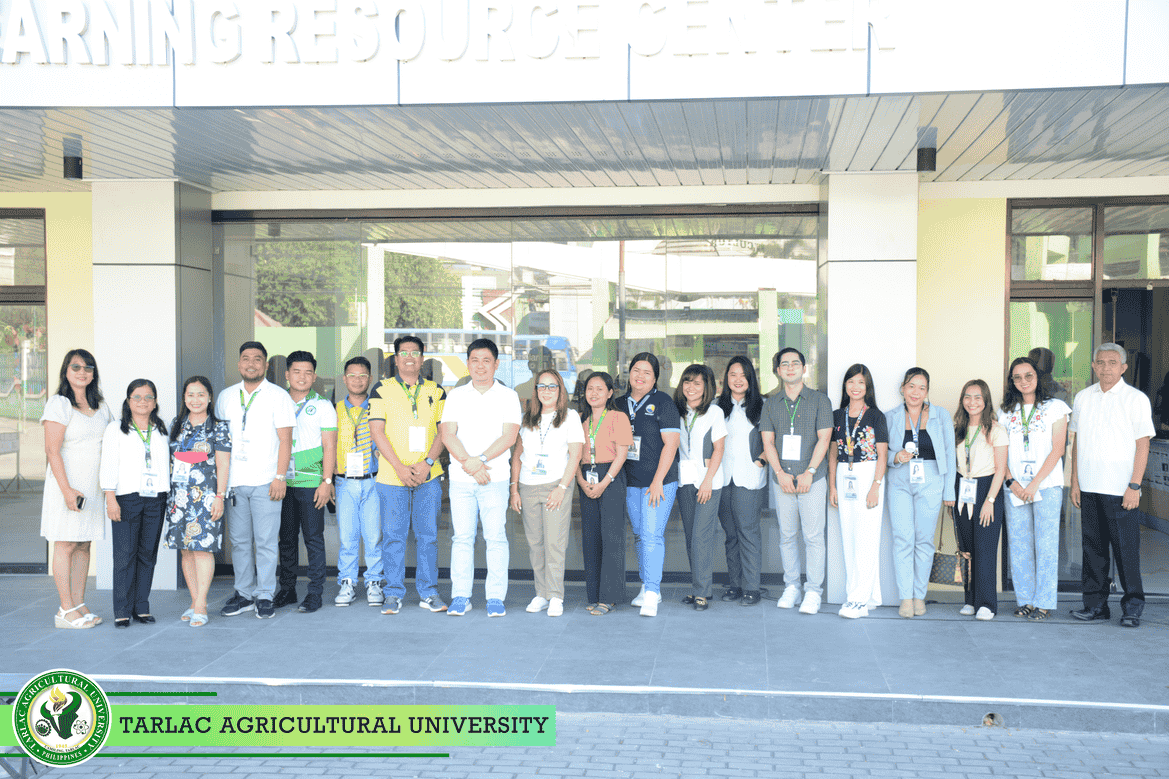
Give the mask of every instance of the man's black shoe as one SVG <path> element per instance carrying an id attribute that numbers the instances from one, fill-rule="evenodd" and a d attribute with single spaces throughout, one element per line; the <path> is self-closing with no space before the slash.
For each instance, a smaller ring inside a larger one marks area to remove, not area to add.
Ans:
<path id="1" fill-rule="evenodd" d="M 298 599 L 295 589 L 280 589 L 273 600 L 273 607 L 278 609 L 288 605 L 296 604 Z"/>
<path id="2" fill-rule="evenodd" d="M 262 599 L 257 600 L 255 605 L 257 618 L 262 619 L 266 619 L 274 617 L 275 613 L 272 600 Z"/>
<path id="3" fill-rule="evenodd" d="M 1087 608 L 1071 611 L 1071 615 L 1075 618 L 1082 621 L 1106 620 L 1110 620 L 1110 612 L 1107 606 L 1102 605 L 1092 608 Z"/>
<path id="4" fill-rule="evenodd" d="M 740 606 L 753 606 L 758 604 L 761 599 L 760 593 L 755 591 L 746 591 L 740 602 Z"/>
<path id="5" fill-rule="evenodd" d="M 302 613 L 311 613 L 320 609 L 322 605 L 322 598 L 318 595 L 312 594 L 308 594 L 298 608 L 298 611 Z"/>
<path id="6" fill-rule="evenodd" d="M 1120 626 L 1128 628 L 1137 628 L 1140 624 L 1140 618 L 1135 615 L 1124 615 L 1120 620 Z"/>
<path id="7" fill-rule="evenodd" d="M 743 597 L 743 592 L 741 588 L 726 588 L 720 599 L 726 602 L 731 602 L 736 601 Z"/>
<path id="8" fill-rule="evenodd" d="M 255 609 L 255 604 L 253 600 L 245 598 L 237 592 L 233 596 L 221 609 L 220 614 L 225 617 L 237 615 Z"/>

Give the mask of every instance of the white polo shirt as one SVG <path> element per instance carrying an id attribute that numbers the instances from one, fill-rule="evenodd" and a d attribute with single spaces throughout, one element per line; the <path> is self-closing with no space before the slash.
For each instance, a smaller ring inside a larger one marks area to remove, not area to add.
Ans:
<path id="1" fill-rule="evenodd" d="M 476 457 L 502 436 L 504 423 L 519 425 L 522 420 L 519 398 L 516 392 L 496 380 L 491 388 L 482 394 L 470 383 L 450 390 L 447 394 L 441 423 L 452 422 L 458 424 L 456 434 L 469 456 Z M 487 463 L 491 482 L 510 482 L 510 449 Z M 451 463 L 450 476 L 452 482 L 475 483 L 474 477 L 466 473 L 461 466 Z"/>
<path id="2" fill-rule="evenodd" d="M 275 477 L 279 450 L 278 428 L 293 428 L 296 424 L 296 408 L 287 391 L 263 379 L 254 393 L 247 393 L 242 382 L 227 388 L 216 398 L 215 415 L 229 423 L 232 439 L 232 454 L 229 471 L 228 487 L 255 487 L 269 484 Z M 244 422 L 245 408 L 247 409 L 245 427 Z"/>
<path id="3" fill-rule="evenodd" d="M 1150 402 L 1145 394 L 1127 384 L 1122 378 L 1107 392 L 1102 391 L 1099 382 L 1079 392 L 1075 397 L 1069 431 L 1077 434 L 1077 479 L 1081 491 L 1122 497 L 1132 477 L 1138 439 L 1155 435 Z"/>

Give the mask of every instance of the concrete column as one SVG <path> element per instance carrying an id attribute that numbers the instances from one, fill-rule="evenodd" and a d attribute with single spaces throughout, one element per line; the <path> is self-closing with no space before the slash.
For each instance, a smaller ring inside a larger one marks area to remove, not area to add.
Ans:
<path id="1" fill-rule="evenodd" d="M 917 293 L 918 179 L 916 172 L 883 174 L 831 174 L 826 177 L 822 198 L 822 230 L 821 271 L 825 284 L 825 307 L 820 312 L 826 319 L 827 358 L 822 390 L 827 392 L 834 408 L 840 404 L 843 376 L 848 366 L 861 361 L 873 374 L 878 406 L 885 411 L 900 400 L 899 387 L 904 370 L 916 364 Z M 828 507 L 827 602 L 843 602 L 845 581 L 838 512 Z M 892 560 L 891 522 L 886 508 L 881 541 L 881 587 L 885 604 L 898 604 Z"/>
<path id="2" fill-rule="evenodd" d="M 102 389 L 115 416 L 119 415 L 127 384 L 137 378 L 148 378 L 157 385 L 160 416 L 169 424 L 178 411 L 178 394 L 183 380 L 191 375 L 213 376 L 216 321 L 213 310 L 210 194 L 172 181 L 99 181 L 92 184 L 94 343 L 102 380 Z M 179 583 L 178 553 L 160 547 L 153 588 L 172 591 Z M 96 570 L 99 590 L 112 587 L 112 544 L 108 523 L 105 541 L 96 543 Z"/>

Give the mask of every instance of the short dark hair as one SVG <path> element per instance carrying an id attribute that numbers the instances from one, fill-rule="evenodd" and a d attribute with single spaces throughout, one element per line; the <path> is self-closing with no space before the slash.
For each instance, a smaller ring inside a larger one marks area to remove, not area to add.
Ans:
<path id="1" fill-rule="evenodd" d="M 798 348 L 788 346 L 777 352 L 773 358 L 773 372 L 779 368 L 783 355 L 790 353 L 796 354 L 799 358 L 802 365 L 806 366 L 807 362 L 804 355 Z"/>
<path id="2" fill-rule="evenodd" d="M 629 370 L 631 371 L 633 367 L 637 362 L 644 361 L 648 362 L 653 370 L 655 378 L 655 384 L 660 378 L 660 364 L 658 358 L 653 354 L 649 352 L 640 352 L 632 357 L 629 364 Z"/>
<path id="3" fill-rule="evenodd" d="M 310 352 L 302 350 L 292 351 L 285 359 L 286 369 L 290 369 L 292 365 L 297 362 L 307 362 L 311 364 L 314 372 L 317 366 L 317 362 L 315 358 Z"/>
<path id="4" fill-rule="evenodd" d="M 473 351 L 481 349 L 488 349 L 491 353 L 494 359 L 498 359 L 499 352 L 498 347 L 495 342 L 487 338 L 478 338 L 471 342 L 467 349 L 467 358 L 469 359 Z"/>
<path id="5" fill-rule="evenodd" d="M 372 366 L 368 359 L 360 355 L 349 359 L 344 365 L 342 373 L 344 374 L 350 366 L 355 364 L 364 366 L 366 370 L 372 374 Z"/>
<path id="6" fill-rule="evenodd" d="M 419 351 L 425 354 L 425 348 L 423 342 L 419 337 L 412 335 L 406 335 L 396 338 L 393 344 L 395 353 L 399 353 L 401 344 L 406 343 L 414 343 L 418 345 Z"/>
<path id="7" fill-rule="evenodd" d="M 252 340 L 245 342 L 240 346 L 239 351 L 240 356 L 245 351 L 249 349 L 258 349 L 263 355 L 266 360 L 268 357 L 268 353 L 264 345 L 258 341 Z"/>

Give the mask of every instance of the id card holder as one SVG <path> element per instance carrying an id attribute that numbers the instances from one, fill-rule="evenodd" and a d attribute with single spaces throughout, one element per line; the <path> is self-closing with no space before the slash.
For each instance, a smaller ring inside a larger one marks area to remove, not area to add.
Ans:
<path id="1" fill-rule="evenodd" d="M 184 484 L 188 481 L 190 476 L 191 464 L 174 458 L 172 460 L 171 479 L 172 483 L 180 484 Z"/>
<path id="2" fill-rule="evenodd" d="M 782 446 L 781 459 L 786 460 L 795 460 L 797 461 L 801 459 L 801 440 L 802 436 L 794 434 L 786 434 L 782 436 Z"/>
<path id="3" fill-rule="evenodd" d="M 977 479 L 961 478 L 959 484 L 959 502 L 964 503 L 975 504 L 977 497 Z"/>
<path id="4" fill-rule="evenodd" d="M 408 438 L 408 443 L 410 452 L 415 453 L 423 453 L 427 451 L 426 437 L 426 428 L 422 426 L 414 425 L 409 427 Z"/>
<path id="5" fill-rule="evenodd" d="M 1034 479 L 1036 471 L 1036 461 L 1033 459 L 1023 459 L 1021 462 L 1021 474 L 1017 476 L 1018 480 L 1025 482 L 1029 482 Z"/>
<path id="6" fill-rule="evenodd" d="M 251 439 L 242 435 L 238 441 L 233 440 L 233 447 L 231 455 L 233 462 L 248 462 L 248 452 L 251 443 Z"/>
<path id="7" fill-rule="evenodd" d="M 627 456 L 627 460 L 638 462 L 640 458 L 640 452 L 641 436 L 635 435 L 632 440 L 632 444 L 628 447 Z"/>
<path id="8" fill-rule="evenodd" d="M 362 452 L 355 452 L 351 451 L 346 454 L 345 473 L 346 478 L 359 478 L 364 475 L 364 456 Z"/>
<path id="9" fill-rule="evenodd" d="M 595 485 L 599 483 L 600 479 L 598 473 L 595 469 L 590 469 L 585 473 L 586 479 L 586 483 L 591 485 Z"/>
<path id="10" fill-rule="evenodd" d="M 530 471 L 533 476 L 546 476 L 547 472 L 548 456 L 544 454 L 538 454 L 533 463 Z"/>
<path id="11" fill-rule="evenodd" d="M 909 480 L 911 484 L 924 484 L 926 480 L 925 473 L 924 461 L 918 460 L 911 460 L 909 464 L 910 466 L 910 476 Z"/>
<path id="12" fill-rule="evenodd" d="M 289 464 L 286 472 L 285 477 L 286 481 L 291 481 L 296 478 L 296 472 L 295 467 L 294 458 L 290 458 Z"/>
<path id="13" fill-rule="evenodd" d="M 844 476 L 844 485 L 843 498 L 850 501 L 858 499 L 857 484 L 857 477 L 853 476 Z"/>
<path id="14" fill-rule="evenodd" d="M 680 483 L 686 485 L 698 485 L 701 481 L 701 463 L 693 460 L 682 460 L 680 463 Z"/>
<path id="15" fill-rule="evenodd" d="M 164 482 L 161 474 L 155 470 L 147 470 L 143 472 L 139 494 L 143 497 L 151 498 L 157 496 L 162 490 Z"/>

